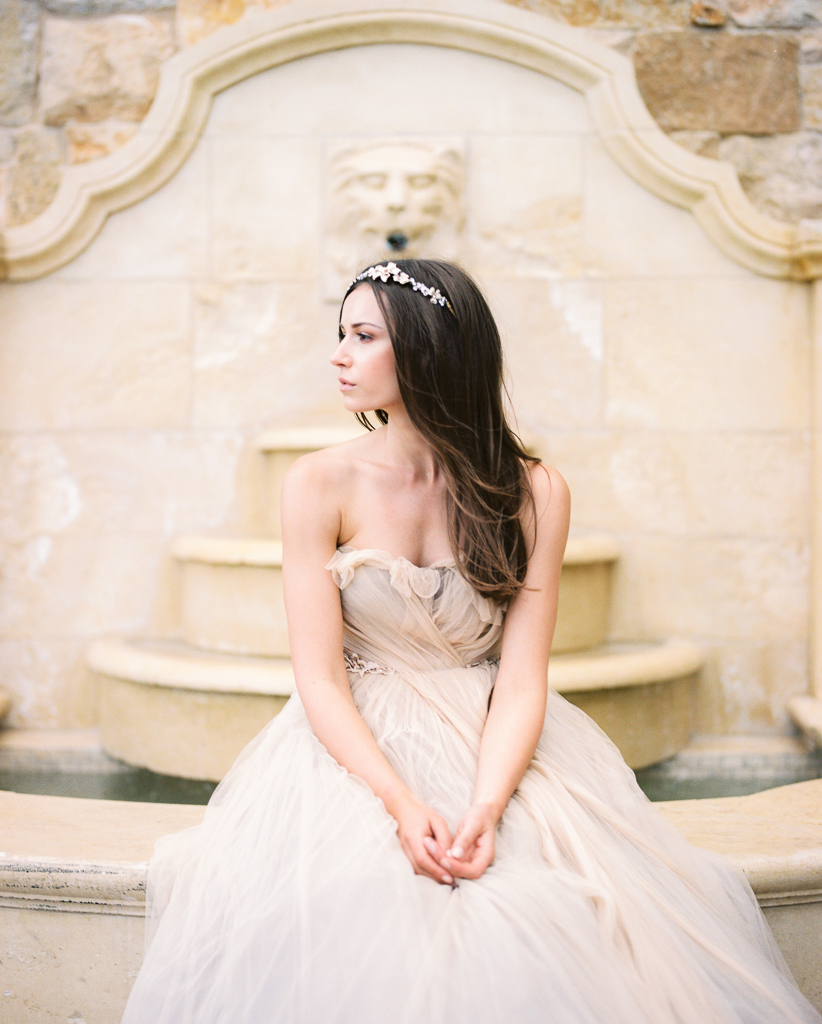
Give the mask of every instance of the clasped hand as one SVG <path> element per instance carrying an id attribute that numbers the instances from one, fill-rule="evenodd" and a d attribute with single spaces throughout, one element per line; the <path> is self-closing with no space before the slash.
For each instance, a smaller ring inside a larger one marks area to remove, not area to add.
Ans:
<path id="1" fill-rule="evenodd" d="M 453 838 L 443 818 L 432 809 L 421 803 L 407 805 L 397 816 L 399 840 L 416 873 L 425 875 L 443 884 L 454 885 L 459 878 L 478 879 L 493 861 L 497 818 L 490 806 L 476 803 L 469 807 Z"/>

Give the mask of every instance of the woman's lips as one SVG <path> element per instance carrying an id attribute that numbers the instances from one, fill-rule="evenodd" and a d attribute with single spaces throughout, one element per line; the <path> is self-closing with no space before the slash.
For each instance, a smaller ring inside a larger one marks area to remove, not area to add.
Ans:
<path id="1" fill-rule="evenodd" d="M 355 385 L 341 378 L 339 378 L 340 391 L 346 391 L 352 389 Z"/>

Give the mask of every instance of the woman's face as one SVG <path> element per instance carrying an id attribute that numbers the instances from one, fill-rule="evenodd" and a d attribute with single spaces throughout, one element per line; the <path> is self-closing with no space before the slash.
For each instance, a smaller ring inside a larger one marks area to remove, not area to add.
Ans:
<path id="1" fill-rule="evenodd" d="M 338 369 L 339 382 L 346 410 L 353 412 L 365 412 L 381 409 L 390 414 L 391 407 L 402 406 L 396 374 L 393 348 L 383 315 L 370 285 L 363 283 L 351 292 L 344 302 L 339 328 L 341 340 L 330 362 Z"/>

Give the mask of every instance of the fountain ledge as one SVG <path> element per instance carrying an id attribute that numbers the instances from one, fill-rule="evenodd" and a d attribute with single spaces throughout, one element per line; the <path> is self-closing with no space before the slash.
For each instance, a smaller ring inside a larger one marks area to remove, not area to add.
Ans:
<path id="1" fill-rule="evenodd" d="M 86 800 L 0 792 L 0 932 L 4 937 L 3 1019 L 31 1024 L 50 1024 L 80 1013 L 87 1024 L 107 1024 L 119 1018 L 142 957 L 147 863 L 158 837 L 198 824 L 204 813 L 204 807 Z M 727 857 L 746 873 L 781 948 L 802 989 L 822 1009 L 822 779 L 744 797 L 659 804 L 660 810 L 690 841 Z"/>

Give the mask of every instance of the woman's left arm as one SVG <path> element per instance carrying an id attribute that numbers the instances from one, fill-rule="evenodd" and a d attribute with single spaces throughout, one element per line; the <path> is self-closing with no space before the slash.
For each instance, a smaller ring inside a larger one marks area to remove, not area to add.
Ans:
<path id="1" fill-rule="evenodd" d="M 493 860 L 495 829 L 509 799 L 519 783 L 533 755 L 543 727 L 546 706 L 548 661 L 556 618 L 560 573 L 569 528 L 570 498 L 567 485 L 557 471 L 538 464 L 530 468 L 535 509 L 526 515 L 523 525 L 527 543 L 532 546 L 524 586 L 508 608 L 503 634 L 500 665 L 482 738 L 473 803 L 464 816 L 443 866 L 457 877 L 478 878 Z"/>

